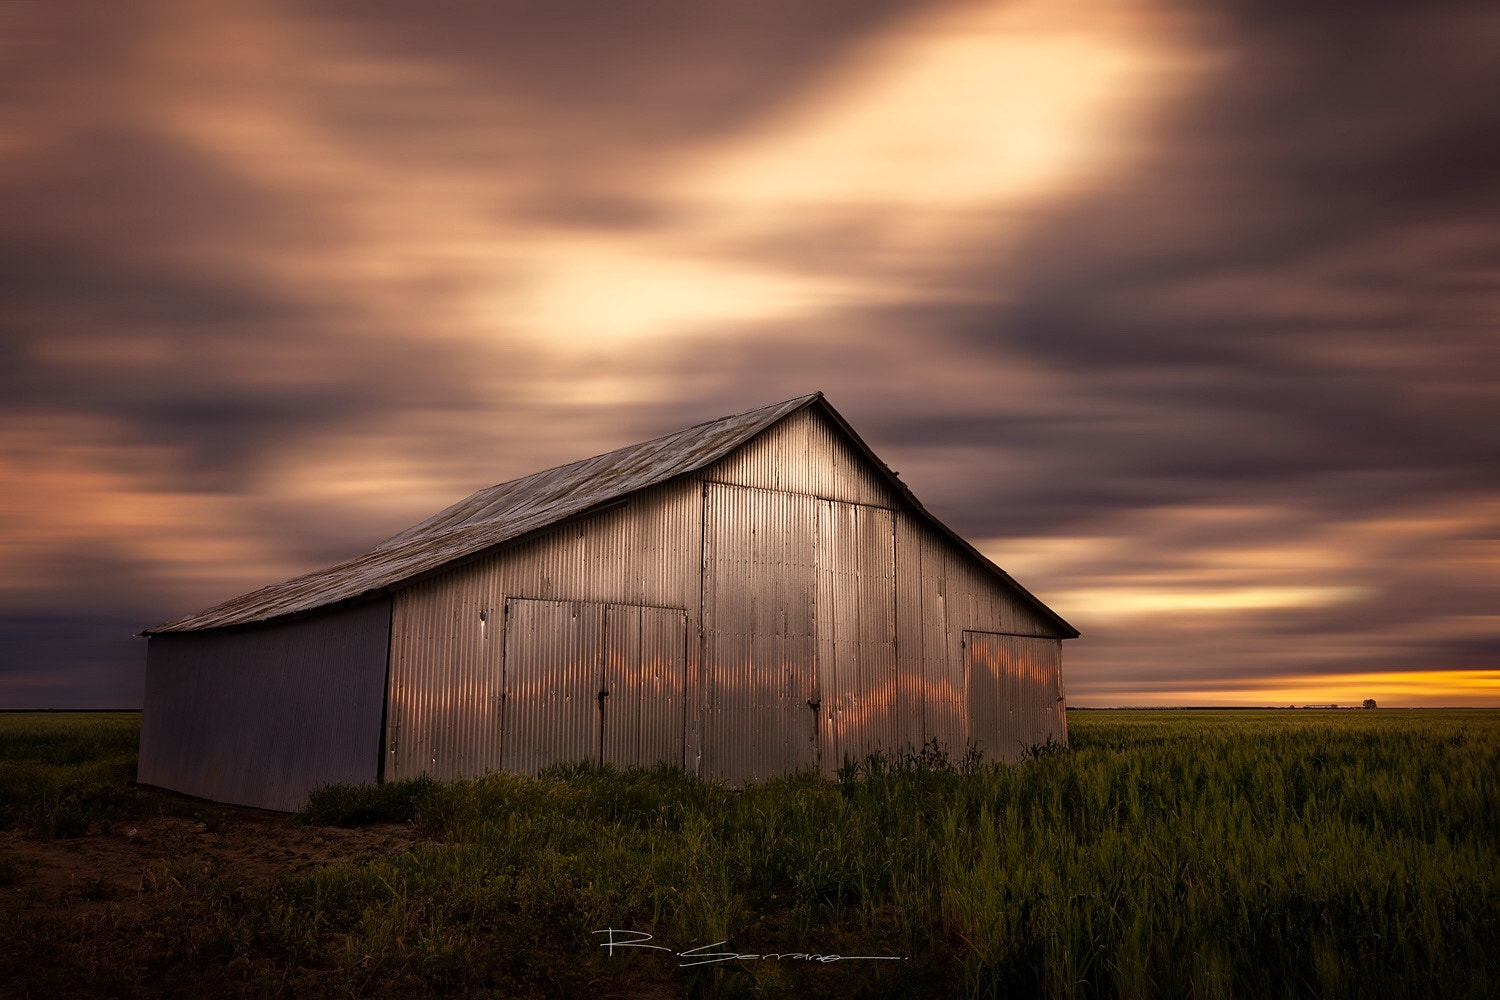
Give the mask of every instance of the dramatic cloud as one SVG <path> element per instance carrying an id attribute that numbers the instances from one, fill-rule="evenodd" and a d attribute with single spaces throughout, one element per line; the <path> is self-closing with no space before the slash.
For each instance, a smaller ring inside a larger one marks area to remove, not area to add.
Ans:
<path id="1" fill-rule="evenodd" d="M 935 511 L 1085 631 L 1065 658 L 1072 703 L 1500 703 L 1500 309 L 1500 109 L 1500 21 L 1486 5 L 1186 4 L 1092 0 L 777 3 L 200 4 L 139 0 L 96 11 L 38 2 L 0 9 L 0 419 L 0 703 L 17 706 L 138 704 L 144 647 L 128 633 L 359 551 L 473 489 L 719 415 L 821 388 Z"/>

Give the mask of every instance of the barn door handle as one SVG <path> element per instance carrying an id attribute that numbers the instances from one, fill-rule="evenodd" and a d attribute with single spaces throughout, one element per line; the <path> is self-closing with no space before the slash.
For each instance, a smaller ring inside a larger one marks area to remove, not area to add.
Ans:
<path id="1" fill-rule="evenodd" d="M 609 690 L 601 690 L 598 694 L 598 699 L 601 705 L 602 705 L 604 701 L 609 695 Z"/>
<path id="2" fill-rule="evenodd" d="M 820 699 L 815 700 L 809 700 L 807 703 L 809 708 L 815 712 L 819 710 L 821 704 Z"/>

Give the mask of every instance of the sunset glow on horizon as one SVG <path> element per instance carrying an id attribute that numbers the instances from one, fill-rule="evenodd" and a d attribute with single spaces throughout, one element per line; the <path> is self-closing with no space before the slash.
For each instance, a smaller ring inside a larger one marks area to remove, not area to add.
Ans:
<path id="1" fill-rule="evenodd" d="M 1500 343 L 1496 243 L 1495 17 L 1471 2 L 1352 14 L 1315 4 L 1265 11 L 1142 0 L 831 0 L 827 3 L 409 5 L 131 0 L 86 18 L 54 5 L 12 5 L 0 15 L 7 97 L 0 98 L 5 380 L 0 412 L 0 707 L 138 706 L 145 650 L 135 631 L 356 554 L 477 489 L 734 412 L 820 389 L 925 505 L 1084 633 L 1063 649 L 1071 705 L 1295 704 L 1500 705 Z"/>

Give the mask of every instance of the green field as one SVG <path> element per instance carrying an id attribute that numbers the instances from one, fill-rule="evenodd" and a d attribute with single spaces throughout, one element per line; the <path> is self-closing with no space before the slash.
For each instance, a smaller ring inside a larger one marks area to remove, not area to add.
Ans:
<path id="1" fill-rule="evenodd" d="M 142 888 L 79 911 L 8 899 L 0 918 L 0 992 L 39 996 L 273 995 L 1187 997 L 1494 997 L 1500 985 L 1500 711 L 1373 711 L 1090 711 L 1070 713 L 1071 750 L 1044 750 L 1018 765 L 971 767 L 936 753 L 867 761 L 830 783 L 806 774 L 737 791 L 671 771 L 619 772 L 579 766 L 532 779 L 500 775 L 446 787 L 418 781 L 371 790 L 327 789 L 302 816 L 260 822 L 266 839 L 336 832 L 338 824 L 400 823 L 411 832 L 399 850 L 378 857 L 328 858 L 311 869 L 269 877 L 220 864 L 143 861 Z M 0 716 L 0 812 L 11 844 L 85 847 L 141 817 L 197 815 L 203 804 L 130 785 L 134 717 Z M 668 951 L 602 948 L 604 928 L 649 933 Z M 27 880 L 24 860 L 0 868 L 13 896 Z M 236 810 L 219 810 L 201 825 L 238 823 Z M 896 960 L 817 961 L 830 955 L 894 956 Z"/>

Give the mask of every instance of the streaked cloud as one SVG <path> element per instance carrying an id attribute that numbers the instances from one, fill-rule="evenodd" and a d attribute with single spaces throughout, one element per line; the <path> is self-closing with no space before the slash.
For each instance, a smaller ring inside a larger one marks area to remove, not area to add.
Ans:
<path id="1" fill-rule="evenodd" d="M 735 410 L 822 387 L 930 506 L 1086 632 L 1067 657 L 1075 703 L 1249 699 L 1383 679 L 1388 698 L 1500 702 L 1485 674 L 1499 651 L 1491 610 L 1500 605 L 1497 269 L 1496 19 L 1485 5 L 1200 7 L 1166 2 L 931 2 L 362 5 L 138 0 L 87 12 L 66 5 L 4 4 L 6 98 L 0 104 L 0 362 L 0 616 L 14 652 L 0 669 L 0 700 L 129 703 L 141 675 L 114 637 L 361 550 L 472 489 Z"/>

